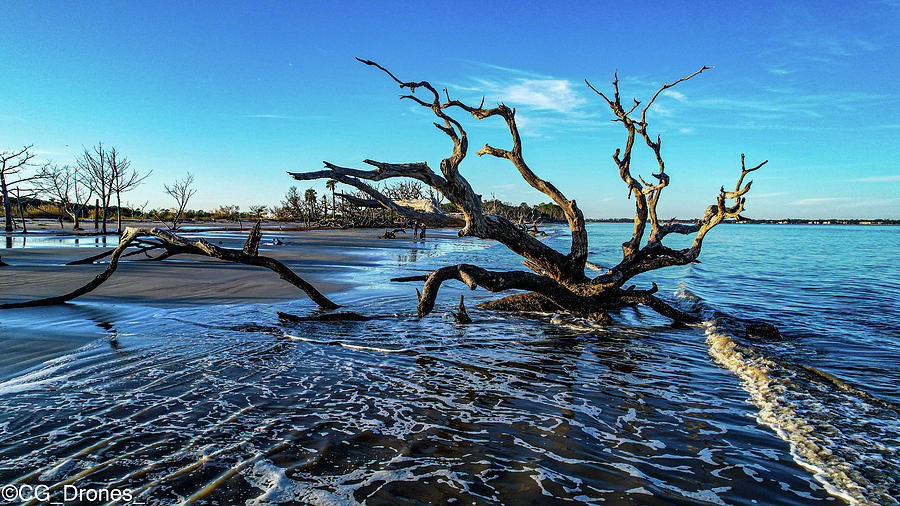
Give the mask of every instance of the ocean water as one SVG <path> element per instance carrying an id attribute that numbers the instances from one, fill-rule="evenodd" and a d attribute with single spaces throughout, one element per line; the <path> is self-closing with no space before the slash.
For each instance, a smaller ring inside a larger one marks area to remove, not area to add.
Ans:
<path id="1" fill-rule="evenodd" d="M 373 264 L 350 274 L 362 286 L 334 297 L 349 309 L 381 318 L 366 322 L 279 323 L 275 310 L 307 315 L 316 308 L 305 299 L 273 305 L 229 305 L 166 309 L 81 303 L 65 307 L 3 312 L 2 332 L 96 331 L 98 338 L 75 351 L 0 380 L 0 484 L 44 484 L 58 495 L 68 483 L 83 488 L 129 488 L 140 502 L 222 504 L 570 503 L 717 504 L 896 503 L 900 493 L 900 367 L 900 227 L 725 225 L 709 233 L 698 264 L 652 272 L 633 280 L 641 288 L 656 280 L 663 298 L 704 315 L 704 324 L 678 329 L 646 308 L 624 309 L 605 327 L 571 317 L 551 324 L 551 315 L 508 315 L 482 311 L 473 305 L 497 295 L 446 283 L 432 316 L 416 319 L 413 284 L 390 284 L 387 279 L 462 261 L 502 270 L 522 267 L 504 247 L 482 241 L 431 239 L 423 245 L 405 242 L 369 252 Z M 631 227 L 626 224 L 590 224 L 591 262 L 614 265 Z M 734 317 L 776 324 L 784 337 L 776 342 L 747 338 L 728 324 Z M 474 324 L 460 325 L 445 317 L 464 294 Z M 550 228 L 549 243 L 564 247 L 569 242 L 564 228 Z"/>

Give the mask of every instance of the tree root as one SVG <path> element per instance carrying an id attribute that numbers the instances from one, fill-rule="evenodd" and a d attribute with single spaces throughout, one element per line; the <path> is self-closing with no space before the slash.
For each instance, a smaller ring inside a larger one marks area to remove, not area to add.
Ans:
<path id="1" fill-rule="evenodd" d="M 299 316 L 278 311 L 277 315 L 282 322 L 293 323 L 314 321 L 319 322 L 350 321 L 368 321 L 376 318 L 367 316 L 354 312 L 345 312 L 327 313 L 318 315 L 306 316 Z"/>
<path id="2" fill-rule="evenodd" d="M 649 307 L 660 315 L 667 317 L 677 322 L 688 323 L 698 323 L 701 319 L 694 315 L 689 314 L 679 310 L 651 294 L 639 294 L 637 295 L 626 295 L 622 297 L 622 301 L 626 303 L 639 304 Z"/>
<path id="3" fill-rule="evenodd" d="M 428 275 L 419 298 L 417 310 L 420 317 L 428 314 L 433 310 L 438 291 L 443 282 L 451 279 L 455 279 L 463 282 L 473 290 L 479 286 L 493 292 L 515 289 L 525 290 L 540 293 L 562 307 L 578 312 L 577 308 L 591 306 L 594 302 L 589 298 L 578 295 L 551 278 L 533 273 L 521 271 L 491 271 L 469 264 L 460 264 L 441 268 Z"/>
<path id="4" fill-rule="evenodd" d="M 479 308 L 498 311 L 513 312 L 553 313 L 564 312 L 571 313 L 602 324 L 609 324 L 612 320 L 605 309 L 593 308 L 589 310 L 572 311 L 555 303 L 550 299 L 538 293 L 530 292 L 528 293 L 518 294 L 478 304 Z"/>
<path id="5" fill-rule="evenodd" d="M 472 323 L 472 320 L 468 314 L 464 304 L 464 296 L 460 295 L 460 302 L 457 313 L 451 312 L 456 322 L 462 324 L 467 324 Z"/>
<path id="6" fill-rule="evenodd" d="M 427 316 L 433 309 L 439 288 L 444 281 L 455 279 L 463 282 L 473 290 L 479 286 L 495 292 L 513 289 L 528 290 L 528 293 L 517 294 L 500 299 L 479 304 L 481 309 L 523 312 L 567 312 L 605 323 L 611 321 L 608 311 L 629 305 L 640 304 L 649 307 L 661 315 L 682 323 L 696 323 L 699 318 L 675 308 L 653 295 L 659 290 L 655 283 L 649 290 L 635 290 L 633 285 L 625 290 L 615 288 L 603 290 L 589 283 L 567 287 L 546 276 L 523 271 L 512 271 L 498 272 L 467 264 L 442 267 L 428 275 L 422 275 L 393 278 L 392 281 L 406 282 L 424 280 L 425 284 L 421 293 L 417 289 L 418 303 L 417 309 L 420 317 Z"/>
<path id="7" fill-rule="evenodd" d="M 508 296 L 503 298 L 485 302 L 478 304 L 477 307 L 488 310 L 505 311 L 513 311 L 534 312 L 555 313 L 564 309 L 543 295 L 533 292 L 525 293 Z"/>
<path id="8" fill-rule="evenodd" d="M 63 295 L 22 302 L 0 304 L 0 309 L 9 309 L 62 304 L 90 292 L 100 286 L 115 272 L 120 256 L 137 240 L 142 237 L 154 237 L 162 241 L 160 246 L 167 250 L 156 259 L 178 253 L 188 253 L 206 256 L 237 263 L 268 268 L 277 274 L 281 278 L 302 290 L 319 306 L 324 309 L 335 309 L 340 306 L 333 302 L 279 261 L 272 258 L 216 246 L 202 239 L 191 241 L 168 231 L 157 228 L 137 228 L 129 227 L 124 230 L 118 246 L 109 253 L 110 259 L 106 269 L 85 285 Z M 254 235 L 251 231 L 251 236 L 245 246 L 250 245 L 250 251 L 256 251 L 252 241 Z M 258 247 L 258 236 L 255 241 Z"/>

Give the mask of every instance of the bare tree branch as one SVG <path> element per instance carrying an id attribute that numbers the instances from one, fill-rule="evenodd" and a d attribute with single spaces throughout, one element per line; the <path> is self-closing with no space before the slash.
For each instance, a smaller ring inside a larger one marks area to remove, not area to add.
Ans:
<path id="1" fill-rule="evenodd" d="M 673 318 L 688 321 L 689 317 L 653 295 L 656 289 L 641 291 L 621 288 L 625 282 L 639 273 L 672 265 L 683 265 L 696 260 L 705 234 L 724 219 L 739 218 L 750 183 L 743 184 L 745 176 L 765 163 L 750 169 L 744 167 L 734 191 L 726 192 L 723 187 L 715 203 L 695 225 L 660 221 L 658 207 L 662 193 L 670 182 L 662 153 L 662 142 L 659 134 L 654 137 L 648 131 L 647 113 L 664 91 L 711 68 L 705 66 L 693 73 L 660 87 L 643 107 L 639 120 L 629 116 L 642 105 L 636 98 L 628 108 L 622 106 L 618 75 L 614 74 L 612 98 L 585 81 L 609 106 L 615 118 L 626 130 L 625 142 L 612 156 L 630 198 L 635 198 L 635 216 L 631 237 L 622 244 L 622 261 L 590 281 L 586 276 L 588 245 L 584 217 L 578 206 L 551 183 L 537 175 L 525 161 L 521 137 L 516 123 L 515 110 L 501 103 L 492 108 L 484 108 L 484 98 L 477 108 L 451 97 L 447 89 L 443 90 L 444 99 L 428 81 L 403 81 L 386 68 L 372 61 L 359 59 L 362 63 L 378 68 L 411 94 L 400 97 L 432 110 L 438 120 L 434 125 L 452 140 L 454 150 L 440 163 L 440 174 L 433 170 L 425 162 L 396 164 L 366 160 L 375 170 L 357 170 L 325 162 L 325 171 L 290 172 L 295 179 L 302 180 L 329 178 L 355 187 L 370 198 L 341 195 L 346 200 L 365 207 L 378 206 L 418 220 L 424 217 L 416 211 L 403 206 L 364 181 L 380 181 L 391 178 L 411 178 L 427 185 L 461 210 L 466 223 L 458 235 L 496 240 L 523 257 L 523 264 L 532 271 L 495 272 L 465 264 L 438 269 L 426 277 L 414 276 L 397 280 L 425 280 L 425 285 L 419 299 L 418 310 L 422 316 L 432 311 L 438 289 L 443 281 L 457 279 L 472 287 L 482 286 L 492 291 L 527 290 L 532 293 L 512 296 L 496 306 L 554 307 L 581 314 L 598 314 L 608 309 L 631 304 L 642 304 Z M 506 218 L 485 214 L 480 195 L 476 194 L 458 170 L 467 153 L 468 137 L 462 125 L 447 112 L 455 108 L 462 110 L 478 120 L 499 116 L 506 122 L 513 145 L 505 149 L 486 144 L 476 153 L 509 160 L 530 186 L 548 196 L 566 217 L 572 236 L 570 251 L 566 255 L 543 243 Z M 649 182 L 639 175 L 632 175 L 632 154 L 639 136 L 653 153 L 658 167 Z M 696 234 L 692 247 L 676 251 L 663 245 L 663 238 L 670 233 Z M 418 88 L 423 88 L 431 94 L 426 100 L 413 95 Z M 644 240 L 648 222 L 651 230 Z"/>

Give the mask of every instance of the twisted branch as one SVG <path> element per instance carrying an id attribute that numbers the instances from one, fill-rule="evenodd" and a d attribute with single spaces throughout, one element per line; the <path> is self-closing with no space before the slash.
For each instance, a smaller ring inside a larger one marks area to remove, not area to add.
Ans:
<path id="1" fill-rule="evenodd" d="M 419 316 L 425 316 L 432 311 L 440 287 L 443 282 L 454 279 L 461 281 L 473 290 L 480 286 L 492 292 L 498 292 L 513 289 L 525 290 L 538 293 L 546 297 L 558 305 L 560 309 L 573 309 L 579 307 L 591 308 L 594 304 L 590 298 L 580 296 L 549 277 L 523 271 L 490 271 L 471 264 L 460 264 L 440 268 L 425 277 L 425 284 L 419 297 L 417 309 Z M 421 275 L 404 278 L 394 278 L 398 281 L 413 281 L 422 279 Z"/>
<path id="2" fill-rule="evenodd" d="M 149 229 L 143 228 L 127 227 L 121 236 L 119 245 L 111 252 L 107 268 L 88 283 L 64 295 L 22 302 L 0 304 L 0 309 L 20 308 L 62 304 L 92 291 L 104 283 L 116 270 L 119 259 L 125 251 L 140 237 L 155 237 L 188 253 L 207 256 L 237 263 L 268 268 L 285 280 L 303 291 L 318 305 L 324 309 L 333 309 L 340 307 L 333 302 L 279 261 L 269 257 L 246 253 L 242 251 L 220 247 L 212 244 L 203 239 L 192 241 L 162 229 L 155 228 Z M 253 236 L 252 232 L 247 244 L 252 247 Z"/>

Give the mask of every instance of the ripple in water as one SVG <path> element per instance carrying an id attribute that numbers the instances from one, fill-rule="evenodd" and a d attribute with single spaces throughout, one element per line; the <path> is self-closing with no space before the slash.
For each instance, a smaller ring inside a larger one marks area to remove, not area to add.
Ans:
<path id="1" fill-rule="evenodd" d="M 820 370 L 829 356 L 799 337 L 778 344 L 738 339 L 726 323 L 711 320 L 702 328 L 677 329 L 649 311 L 624 309 L 612 326 L 599 327 L 573 319 L 552 325 L 549 315 L 513 317 L 479 311 L 473 305 L 491 295 L 465 291 L 474 324 L 463 327 L 438 316 L 415 319 L 412 287 L 361 289 L 345 301 L 361 312 L 393 316 L 367 322 L 311 322 L 283 326 L 274 312 L 309 312 L 306 302 L 121 312 L 102 316 L 108 336 L 0 383 L 0 482 L 93 487 L 129 487 L 150 504 L 190 501 L 221 504 L 454 502 L 497 503 L 616 502 L 799 503 L 836 500 L 890 503 L 898 494 L 898 414 L 887 393 L 896 382 L 885 372 L 872 393 Z M 713 280 L 734 267 L 710 257 L 701 265 L 672 270 L 659 286 L 685 281 L 704 293 L 692 302 L 699 308 L 748 313 L 748 303 L 729 299 L 734 287 L 717 287 Z M 439 255 L 405 253 L 385 269 L 406 274 L 470 258 L 463 248 Z M 775 321 L 788 336 L 820 328 L 785 310 Z M 493 259 L 499 269 L 518 260 L 501 249 L 487 248 L 474 256 Z M 449 284 L 440 297 L 449 308 L 462 292 Z M 87 305 L 72 305 L 61 318 L 74 318 L 72 312 L 91 314 Z M 879 376 L 861 370 L 853 379 Z M 746 295 L 753 305 L 765 300 Z M 592 235 L 610 232 L 599 226 Z M 567 240 L 558 233 L 547 240 Z"/>
<path id="2" fill-rule="evenodd" d="M 812 473 L 828 492 L 853 504 L 880 504 L 897 503 L 896 497 L 900 494 L 900 467 L 894 458 L 900 446 L 900 408 L 857 389 L 826 373 L 805 365 L 795 366 L 771 356 L 761 349 L 739 342 L 732 336 L 721 331 L 715 319 L 703 323 L 710 354 L 717 363 L 735 373 L 750 396 L 750 401 L 759 409 L 757 420 L 775 431 L 779 437 L 789 443 L 794 460 Z M 701 302 L 682 286 L 675 295 L 696 308 Z"/>
<path id="3" fill-rule="evenodd" d="M 452 501 L 511 502 L 569 498 L 586 503 L 605 500 L 734 502 L 735 498 L 758 496 L 760 484 L 798 500 L 826 499 L 825 491 L 804 473 L 796 472 L 780 441 L 766 435 L 749 417 L 739 388 L 721 388 L 729 374 L 703 359 L 704 344 L 700 332 L 668 328 L 659 318 L 635 312 L 628 317 L 641 327 L 583 329 L 551 324 L 544 319 L 508 318 L 471 309 L 477 323 L 464 327 L 440 318 L 417 319 L 404 315 L 409 302 L 390 297 L 359 300 L 362 310 L 396 309 L 399 318 L 361 323 L 313 322 L 296 326 L 279 326 L 272 309 L 238 306 L 157 312 L 152 318 L 153 335 L 118 336 L 116 348 L 103 339 L 39 369 L 0 384 L 0 481 L 31 484 L 130 487 L 151 504 L 193 499 L 219 503 Z M 230 330 L 235 320 L 253 322 L 253 331 Z"/>

